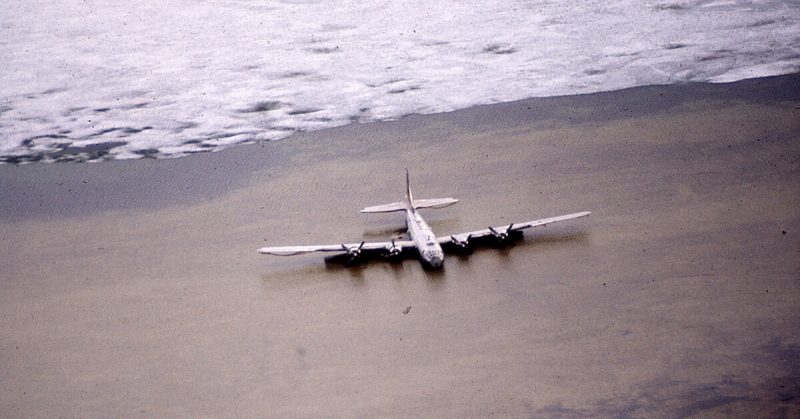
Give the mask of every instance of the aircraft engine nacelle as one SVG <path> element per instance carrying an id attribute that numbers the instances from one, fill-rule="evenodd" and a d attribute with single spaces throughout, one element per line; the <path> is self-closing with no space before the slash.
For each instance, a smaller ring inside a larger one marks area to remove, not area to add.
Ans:
<path id="1" fill-rule="evenodd" d="M 469 248 L 469 241 L 467 240 L 460 240 L 453 238 L 451 238 L 451 243 L 452 243 L 460 248 L 465 249 Z"/>
<path id="2" fill-rule="evenodd" d="M 398 246 L 395 242 L 395 240 L 391 240 L 392 245 L 387 249 L 387 253 L 386 256 L 391 258 L 394 257 L 398 257 L 402 252 L 402 246 Z"/>
<path id="3" fill-rule="evenodd" d="M 461 240 L 453 236 L 452 235 L 450 241 L 459 251 L 469 252 L 472 250 L 470 244 L 470 240 L 472 237 L 471 233 L 465 239 Z"/>
<path id="4" fill-rule="evenodd" d="M 520 239 L 523 234 L 521 230 L 513 230 L 514 224 L 510 224 L 509 226 L 504 229 L 498 230 L 492 227 L 489 227 L 490 232 L 496 241 L 498 245 L 503 245 L 507 244 L 513 240 Z"/>
<path id="5" fill-rule="evenodd" d="M 507 229 L 503 231 L 499 231 L 491 227 L 489 227 L 490 232 L 491 232 L 493 237 L 499 242 L 503 243 L 508 241 L 509 237 L 508 229 Z"/>
<path id="6" fill-rule="evenodd" d="M 352 264 L 360 260 L 362 252 L 362 248 L 366 242 L 362 241 L 359 246 L 348 247 L 344 244 L 341 245 L 344 251 L 346 251 L 349 258 L 348 264 Z"/>

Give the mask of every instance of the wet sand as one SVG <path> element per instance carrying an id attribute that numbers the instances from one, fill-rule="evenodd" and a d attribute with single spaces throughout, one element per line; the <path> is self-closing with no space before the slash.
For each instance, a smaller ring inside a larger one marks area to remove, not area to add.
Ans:
<path id="1" fill-rule="evenodd" d="M 800 416 L 800 75 L 723 84 L 649 87 L 593 95 L 529 100 L 374 124 L 354 125 L 295 136 L 288 140 L 175 159 L 0 167 L 0 416 L 161 417 L 487 417 L 553 417 Z M 399 214 L 359 215 L 359 208 L 401 199 L 404 167 L 410 168 L 416 198 L 457 196 L 457 206 L 423 213 L 435 231 L 442 234 L 584 210 L 593 211 L 591 217 L 535 230 L 508 250 L 481 249 L 468 257 L 449 256 L 441 273 L 424 271 L 414 258 L 395 264 L 373 261 L 355 269 L 327 263 L 318 255 L 278 258 L 256 254 L 259 246 L 384 239 L 404 225 Z"/>

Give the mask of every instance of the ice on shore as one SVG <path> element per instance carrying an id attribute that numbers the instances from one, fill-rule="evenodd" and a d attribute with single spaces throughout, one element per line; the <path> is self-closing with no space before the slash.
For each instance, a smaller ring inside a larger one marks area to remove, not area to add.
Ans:
<path id="1" fill-rule="evenodd" d="M 596 92 L 636 86 L 701 81 L 722 82 L 795 72 L 800 68 L 800 3 L 793 1 L 648 1 L 628 0 L 613 2 L 557 1 L 400 2 L 308 1 L 261 2 L 238 0 L 207 2 L 180 0 L 121 3 L 108 0 L 51 2 L 10 0 L 0 13 L 0 162 L 12 162 L 179 156 L 194 152 L 216 150 L 240 143 L 280 139 L 299 131 L 315 130 L 349 123 L 397 119 L 407 114 L 450 111 L 476 105 L 534 97 Z"/>

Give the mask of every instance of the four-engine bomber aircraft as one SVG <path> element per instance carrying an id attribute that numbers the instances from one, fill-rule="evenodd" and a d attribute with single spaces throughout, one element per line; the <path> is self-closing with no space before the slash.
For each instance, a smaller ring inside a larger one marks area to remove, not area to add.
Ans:
<path id="1" fill-rule="evenodd" d="M 464 251 L 469 250 L 470 240 L 490 236 L 502 243 L 515 236 L 521 236 L 521 230 L 532 227 L 541 226 L 561 221 L 588 216 L 591 212 L 581 212 L 526 222 L 516 223 L 446 236 L 437 238 L 429 226 L 417 210 L 421 208 L 442 208 L 455 204 L 459 200 L 452 198 L 424 199 L 412 199 L 408 170 L 406 170 L 406 193 L 404 201 L 364 208 L 361 213 L 376 213 L 405 211 L 407 229 L 410 240 L 392 240 L 388 242 L 367 242 L 343 244 L 299 246 L 265 247 L 258 250 L 258 253 L 285 256 L 314 252 L 345 252 L 349 255 L 351 264 L 362 256 L 362 251 L 381 251 L 385 256 L 395 257 L 400 255 L 404 249 L 416 248 L 421 260 L 427 267 L 437 269 L 442 267 L 444 256 L 441 244 L 447 244 Z"/>

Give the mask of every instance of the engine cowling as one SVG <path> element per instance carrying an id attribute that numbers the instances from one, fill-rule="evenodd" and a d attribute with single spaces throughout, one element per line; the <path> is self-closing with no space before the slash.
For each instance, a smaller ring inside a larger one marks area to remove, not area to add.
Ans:
<path id="1" fill-rule="evenodd" d="M 492 234 L 494 238 L 500 242 L 505 242 L 507 241 L 509 237 L 508 230 L 500 231 L 497 230 L 491 227 L 489 227 L 489 229 Z"/>
<path id="2" fill-rule="evenodd" d="M 455 247 L 461 251 L 468 252 L 472 251 L 470 244 L 470 240 L 472 237 L 471 233 L 465 239 L 461 240 L 455 237 L 456 236 L 451 236 L 450 241 Z"/>
<path id="3" fill-rule="evenodd" d="M 512 237 L 516 236 L 521 232 L 512 230 L 514 224 L 510 224 L 509 226 L 504 229 L 500 230 L 494 229 L 493 227 L 489 227 L 489 229 L 496 241 L 500 244 L 506 244 L 511 241 Z"/>
<path id="4" fill-rule="evenodd" d="M 455 245 L 461 248 L 465 249 L 469 247 L 469 241 L 465 239 L 466 240 L 459 240 L 454 237 L 452 237 L 450 241 Z"/>
<path id="5" fill-rule="evenodd" d="M 392 243 L 391 247 L 388 248 L 386 257 L 395 257 L 399 256 L 402 252 L 402 246 L 398 246 L 393 239 L 391 242 Z"/>
<path id="6" fill-rule="evenodd" d="M 361 259 L 362 252 L 362 248 L 366 242 L 362 241 L 358 246 L 353 246 L 349 247 L 342 243 L 342 247 L 346 252 L 349 257 L 348 264 L 353 264 Z"/>

